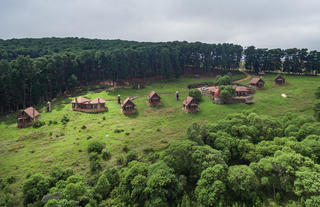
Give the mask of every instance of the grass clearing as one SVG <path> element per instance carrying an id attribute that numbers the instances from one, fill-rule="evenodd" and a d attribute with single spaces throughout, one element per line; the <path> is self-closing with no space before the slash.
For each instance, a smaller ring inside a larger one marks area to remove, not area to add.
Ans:
<path id="1" fill-rule="evenodd" d="M 76 97 L 62 98 L 52 103 L 52 112 L 46 114 L 45 107 L 40 108 L 41 113 L 40 120 L 47 124 L 37 129 L 31 127 L 20 129 L 16 127 L 16 113 L 0 119 L 0 178 L 6 178 L 14 175 L 18 180 L 13 186 L 19 189 L 27 174 L 39 172 L 46 174 L 52 166 L 65 167 L 71 167 L 78 173 L 85 175 L 90 173 L 87 146 L 92 141 L 101 141 L 106 143 L 106 147 L 112 155 L 110 160 L 101 162 L 105 165 L 117 165 L 120 156 L 125 156 L 124 147 L 137 152 L 139 156 L 144 156 L 145 149 L 160 150 L 168 146 L 171 141 L 183 138 L 187 129 L 192 122 L 214 122 L 223 118 L 229 114 L 247 110 L 261 114 L 277 116 L 290 112 L 312 116 L 312 105 L 316 88 L 320 85 L 320 77 L 294 76 L 286 76 L 286 86 L 276 86 L 273 81 L 274 75 L 267 75 L 264 77 L 265 83 L 265 88 L 256 92 L 253 97 L 255 104 L 251 105 L 242 104 L 220 105 L 213 104 L 209 97 L 203 97 L 203 101 L 199 105 L 200 111 L 195 114 L 186 114 L 182 109 L 182 101 L 189 93 L 186 85 L 203 81 L 195 78 L 182 78 L 175 80 L 158 82 L 151 84 L 140 90 L 130 89 L 113 89 L 98 92 L 90 91 L 81 95 L 92 100 L 98 97 L 116 100 L 118 93 L 123 99 L 128 96 L 140 96 L 134 100 L 137 106 L 137 114 L 127 116 L 121 113 L 117 101 L 107 101 L 108 112 L 93 114 L 72 111 L 70 102 Z M 162 97 L 162 105 L 157 108 L 150 108 L 146 102 L 146 96 L 151 90 L 155 90 Z M 61 119 L 66 115 L 70 120 L 66 125 L 62 124 Z M 180 101 L 175 100 L 175 91 L 180 91 Z M 282 98 L 281 94 L 287 94 L 286 98 Z"/>

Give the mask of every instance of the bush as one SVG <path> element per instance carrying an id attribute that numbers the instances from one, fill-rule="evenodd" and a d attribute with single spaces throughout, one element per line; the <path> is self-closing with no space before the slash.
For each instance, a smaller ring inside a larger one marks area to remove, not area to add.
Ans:
<path id="1" fill-rule="evenodd" d="M 125 135 L 129 136 L 131 134 L 128 132 L 126 132 Z"/>
<path id="2" fill-rule="evenodd" d="M 319 86 L 316 90 L 315 95 L 316 99 L 320 99 L 320 88 Z"/>
<path id="3" fill-rule="evenodd" d="M 143 149 L 143 153 L 146 154 L 150 154 L 148 153 L 154 152 L 154 149 L 151 147 L 147 147 Z"/>
<path id="4" fill-rule="evenodd" d="M 106 117 L 105 116 L 101 119 L 106 120 Z"/>
<path id="5" fill-rule="evenodd" d="M 83 128 L 83 130 L 87 128 L 84 124 L 81 128 L 82 130 Z"/>
<path id="6" fill-rule="evenodd" d="M 106 149 L 105 148 L 102 152 L 102 159 L 106 161 L 109 160 L 110 160 L 111 157 L 111 153 Z"/>
<path id="7" fill-rule="evenodd" d="M 120 133 L 124 131 L 123 129 L 116 129 L 115 128 L 114 133 Z"/>
<path id="8" fill-rule="evenodd" d="M 92 136 L 88 136 L 87 139 L 88 140 L 92 138 Z"/>
<path id="9" fill-rule="evenodd" d="M 224 86 L 220 86 L 219 91 L 220 89 L 220 98 L 224 100 L 229 99 L 227 98 L 231 98 L 235 96 L 235 89 L 230 85 L 222 85 Z"/>
<path id="10" fill-rule="evenodd" d="M 44 122 L 37 120 L 33 123 L 33 128 L 39 128 L 45 125 L 45 122 Z"/>
<path id="11" fill-rule="evenodd" d="M 7 182 L 8 184 L 12 184 L 12 183 L 16 182 L 16 178 L 13 176 L 11 176 L 7 178 Z"/>
<path id="12" fill-rule="evenodd" d="M 100 158 L 97 153 L 92 153 L 89 158 L 90 160 L 90 171 L 93 173 L 102 169 L 101 164 L 100 166 L 100 162 L 101 158 Z"/>
<path id="13" fill-rule="evenodd" d="M 89 153 L 94 152 L 98 153 L 99 154 L 101 153 L 104 147 L 104 143 L 96 141 L 92 141 L 94 142 L 89 143 L 88 147 L 88 151 Z"/>
<path id="14" fill-rule="evenodd" d="M 132 151 L 128 153 L 126 157 L 126 164 L 127 164 L 132 161 L 137 159 L 138 156 L 137 156 L 136 152 Z"/>
<path id="15" fill-rule="evenodd" d="M 119 156 L 118 158 L 117 156 L 117 164 L 121 165 L 124 164 L 124 157 L 123 156 Z"/>
<path id="16" fill-rule="evenodd" d="M 202 99 L 202 95 L 200 91 L 198 89 L 194 89 L 189 92 L 189 96 L 193 97 L 196 101 L 197 102 L 199 103 Z"/>
<path id="17" fill-rule="evenodd" d="M 47 194 L 49 190 L 49 180 L 41 175 L 34 175 L 23 184 L 23 187 L 24 203 L 26 207 L 28 203 L 29 204 L 39 201 L 43 198 L 43 196 Z"/>
<path id="18" fill-rule="evenodd" d="M 125 145 L 122 149 L 123 152 L 127 153 L 129 150 L 128 146 Z"/>
<path id="19" fill-rule="evenodd" d="M 70 121 L 68 117 L 66 116 L 68 115 L 64 115 L 61 120 L 61 123 L 65 125 Z"/>

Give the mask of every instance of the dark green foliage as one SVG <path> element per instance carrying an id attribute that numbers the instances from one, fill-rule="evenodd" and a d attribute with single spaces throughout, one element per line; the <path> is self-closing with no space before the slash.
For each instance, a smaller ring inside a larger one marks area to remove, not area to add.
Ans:
<path id="1" fill-rule="evenodd" d="M 8 184 L 11 184 L 16 182 L 16 177 L 15 176 L 11 176 L 6 179 L 6 180 Z"/>
<path id="2" fill-rule="evenodd" d="M 130 151 L 126 156 L 126 164 L 127 164 L 132 161 L 137 159 L 137 157 L 138 157 L 136 152 L 132 151 Z"/>
<path id="3" fill-rule="evenodd" d="M 123 145 L 122 151 L 127 153 L 129 150 L 128 146 L 126 144 L 124 147 Z"/>
<path id="4" fill-rule="evenodd" d="M 88 151 L 89 153 L 94 152 L 98 153 L 99 154 L 101 153 L 103 149 L 105 144 L 101 142 L 97 141 L 93 141 L 89 143 L 88 146 Z"/>
<path id="5" fill-rule="evenodd" d="M 114 133 L 120 133 L 125 131 L 122 129 L 116 129 L 115 128 Z"/>
<path id="6" fill-rule="evenodd" d="M 87 128 L 84 124 L 81 128 L 82 130 L 83 128 L 83 130 Z"/>
<path id="7" fill-rule="evenodd" d="M 79 83 L 78 79 L 76 75 L 72 74 L 67 80 L 67 86 L 69 90 L 71 90 L 77 86 L 79 85 Z"/>
<path id="8" fill-rule="evenodd" d="M 315 103 L 313 108 L 314 112 L 314 116 L 317 121 L 320 121 L 320 100 L 317 100 L 316 103 Z"/>
<path id="9" fill-rule="evenodd" d="M 73 201 L 69 201 L 65 199 L 60 200 L 52 199 L 53 200 L 49 200 L 46 204 L 45 207 L 75 207 L 77 206 L 75 202 Z"/>
<path id="10" fill-rule="evenodd" d="M 102 152 L 102 159 L 106 161 L 111 159 L 111 151 L 110 153 L 107 149 L 103 149 Z"/>
<path id="11" fill-rule="evenodd" d="M 235 96 L 235 89 L 230 85 L 222 85 L 219 87 L 220 93 L 220 98 L 224 100 L 226 100 Z"/>
<path id="12" fill-rule="evenodd" d="M 215 79 L 214 83 L 216 84 L 214 85 L 220 85 L 218 86 L 223 85 L 231 85 L 232 83 L 232 79 L 230 75 L 223 75 L 225 76 L 220 77 L 222 76 L 217 76 Z"/>
<path id="13" fill-rule="evenodd" d="M 41 200 L 43 196 L 47 194 L 49 190 L 49 180 L 41 175 L 33 175 L 23 184 L 23 188 L 24 203 L 25 205 L 33 203 Z"/>
<path id="14" fill-rule="evenodd" d="M 61 120 L 61 123 L 65 125 L 70 121 L 68 117 L 66 116 L 68 115 L 64 115 Z"/>
<path id="15" fill-rule="evenodd" d="M 193 97 L 196 101 L 197 103 L 201 102 L 202 98 L 202 96 L 201 92 L 197 89 L 194 89 L 189 91 L 189 96 Z"/>
<path id="16" fill-rule="evenodd" d="M 46 123 L 41 121 L 38 120 L 34 121 L 32 125 L 34 129 L 35 128 L 39 128 L 45 125 L 45 124 Z"/>
<path id="17" fill-rule="evenodd" d="M 320 88 L 319 86 L 316 90 L 315 95 L 316 99 L 320 99 Z"/>

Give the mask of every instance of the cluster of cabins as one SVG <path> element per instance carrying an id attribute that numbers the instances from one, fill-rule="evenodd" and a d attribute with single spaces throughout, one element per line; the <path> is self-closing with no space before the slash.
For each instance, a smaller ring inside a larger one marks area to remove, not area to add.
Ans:
<path id="1" fill-rule="evenodd" d="M 82 97 L 77 97 L 72 102 L 72 111 L 78 111 L 82 112 L 91 113 L 103 112 L 108 111 L 105 100 L 101 98 L 97 98 L 92 101 L 86 98 Z M 236 99 L 242 100 L 241 97 L 249 97 L 252 92 L 252 88 L 257 89 L 264 89 L 264 82 L 262 78 L 263 74 L 259 74 L 261 77 L 254 77 L 249 83 L 250 87 L 245 86 L 233 85 L 235 89 L 236 94 Z M 40 115 L 38 111 L 32 107 L 28 107 L 18 117 L 17 121 L 17 125 L 19 128 L 26 127 L 32 124 Z M 184 111 L 190 113 L 194 113 L 199 111 L 198 105 L 195 99 L 189 96 L 187 96 L 183 103 L 183 107 Z M 127 114 L 132 114 L 136 113 L 136 105 L 130 97 L 127 97 L 121 104 L 121 109 L 122 113 Z M 147 97 L 147 105 L 154 107 L 161 105 L 161 98 L 156 92 L 152 91 Z M 219 95 L 220 97 L 220 92 L 218 87 L 209 87 L 209 91 L 214 101 L 219 104 L 220 102 Z M 274 79 L 276 85 L 285 85 L 285 78 L 279 74 Z M 51 104 L 52 103 L 48 102 L 49 111 L 51 111 Z M 179 100 L 177 93 L 177 100 Z M 119 101 L 120 104 L 120 98 Z"/>

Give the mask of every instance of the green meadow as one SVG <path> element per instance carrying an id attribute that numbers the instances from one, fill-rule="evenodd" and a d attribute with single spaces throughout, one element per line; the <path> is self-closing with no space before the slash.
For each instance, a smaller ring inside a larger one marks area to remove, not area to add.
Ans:
<path id="1" fill-rule="evenodd" d="M 47 174 L 52 166 L 65 167 L 71 167 L 77 172 L 83 175 L 89 174 L 89 163 L 87 149 L 87 144 L 93 140 L 103 141 L 112 155 L 111 161 L 103 161 L 103 166 L 116 165 L 119 158 L 126 155 L 122 148 L 126 147 L 138 153 L 140 157 L 144 156 L 143 151 L 148 148 L 159 150 L 166 148 L 171 141 L 184 138 L 188 127 L 194 122 L 206 123 L 215 122 L 225 117 L 229 114 L 244 111 L 248 111 L 266 115 L 279 116 L 291 112 L 308 116 L 313 116 L 312 107 L 315 89 L 320 85 L 320 77 L 296 76 L 286 76 L 286 86 L 275 86 L 273 80 L 275 75 L 265 75 L 265 89 L 256 91 L 253 97 L 254 105 L 241 104 L 219 105 L 214 105 L 209 97 L 203 97 L 203 101 L 199 105 L 200 111 L 195 114 L 187 114 L 182 109 L 182 101 L 188 94 L 187 84 L 204 81 L 196 78 L 181 78 L 169 81 L 162 81 L 153 83 L 140 90 L 128 88 L 110 89 L 100 92 L 90 91 L 65 98 L 60 98 L 52 103 L 53 112 L 45 113 L 45 106 L 37 107 L 41 113 L 40 120 L 46 122 L 45 126 L 36 129 L 31 126 L 23 129 L 17 129 L 16 124 L 17 113 L 0 118 L 0 178 L 6 178 L 13 175 L 18 179 L 14 185 L 18 190 L 28 174 L 39 172 Z M 72 111 L 70 102 L 79 95 L 91 99 L 99 97 L 107 100 L 108 112 L 93 114 Z M 139 96 L 133 101 L 137 106 L 137 113 L 129 116 L 122 114 L 116 100 L 119 93 L 123 101 L 125 97 Z M 153 90 L 160 94 L 162 102 L 161 106 L 157 108 L 150 108 L 146 102 L 146 95 Z M 70 120 L 65 126 L 61 122 L 61 118 L 66 115 Z M 180 91 L 180 101 L 176 101 L 175 91 Z M 286 94 L 287 98 L 283 98 L 280 94 Z M 122 130 L 119 134 L 114 130 Z M 48 124 L 54 121 L 58 124 Z"/>

